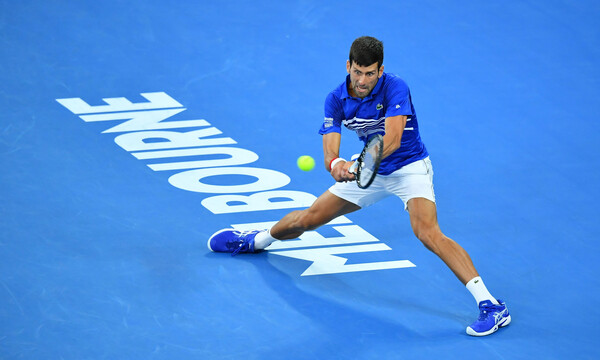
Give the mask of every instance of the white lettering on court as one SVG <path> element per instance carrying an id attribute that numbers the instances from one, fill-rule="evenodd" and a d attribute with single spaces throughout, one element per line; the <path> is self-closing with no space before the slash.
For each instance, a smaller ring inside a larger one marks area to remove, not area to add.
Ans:
<path id="1" fill-rule="evenodd" d="M 259 159 L 259 155 L 250 150 L 234 146 L 237 142 L 203 119 L 185 120 L 175 120 L 169 119 L 187 110 L 180 103 L 164 92 L 141 93 L 147 101 L 134 103 L 123 97 L 103 98 L 103 105 L 90 105 L 80 98 L 55 99 L 59 103 L 86 122 L 106 122 L 110 125 L 102 134 L 118 133 L 114 140 L 116 144 L 140 161 L 148 161 L 147 166 L 153 171 L 175 171 L 168 179 L 169 184 L 182 190 L 209 195 L 200 202 L 205 208 L 216 216 L 220 214 L 239 214 L 272 210 L 307 208 L 317 199 L 315 195 L 300 191 L 280 189 L 290 184 L 290 177 L 279 171 L 250 166 Z M 295 240 L 277 241 L 266 249 L 270 254 L 312 262 L 300 276 L 318 275 L 416 267 L 410 260 L 398 260 L 347 264 L 348 258 L 340 255 L 386 251 L 392 249 L 342 215 L 326 225 L 333 228 L 340 236 L 324 237 L 318 230 L 306 232 Z M 244 230 L 271 228 L 276 220 L 232 225 L 236 229 Z M 233 176 L 242 176 L 244 180 L 236 184 L 214 181 L 220 177 Z M 203 180 L 210 177 L 211 183 Z"/>

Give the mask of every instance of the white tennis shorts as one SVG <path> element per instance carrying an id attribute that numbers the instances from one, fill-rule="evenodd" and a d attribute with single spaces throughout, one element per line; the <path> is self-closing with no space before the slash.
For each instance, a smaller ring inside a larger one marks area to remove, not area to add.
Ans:
<path id="1" fill-rule="evenodd" d="M 427 158 L 413 162 L 388 175 L 377 175 L 371 185 L 366 189 L 359 188 L 356 181 L 348 182 L 338 182 L 329 188 L 330 192 L 341 198 L 357 205 L 362 208 L 367 207 L 389 196 L 394 195 L 398 196 L 403 202 L 406 210 L 408 201 L 413 198 L 425 198 L 435 202 L 435 196 L 433 186 L 433 171 L 430 159 Z"/>

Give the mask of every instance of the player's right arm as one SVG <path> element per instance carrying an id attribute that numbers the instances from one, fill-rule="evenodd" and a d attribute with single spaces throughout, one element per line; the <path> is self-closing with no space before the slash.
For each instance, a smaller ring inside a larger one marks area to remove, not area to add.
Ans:
<path id="1" fill-rule="evenodd" d="M 328 170 L 337 182 L 354 180 L 354 175 L 348 172 L 348 170 L 352 162 L 341 161 L 335 161 L 332 168 L 332 161 L 339 157 L 339 153 L 341 140 L 341 123 L 344 118 L 343 107 L 339 96 L 335 90 L 326 97 L 324 109 L 324 122 L 319 132 L 323 137 L 324 162 L 327 172 Z"/>
<path id="2" fill-rule="evenodd" d="M 323 135 L 324 164 L 327 171 L 330 171 L 330 165 L 333 160 L 339 157 L 339 152 L 341 140 L 341 134 L 336 132 L 332 132 Z"/>
<path id="3" fill-rule="evenodd" d="M 330 170 L 330 165 L 334 159 L 338 158 L 341 140 L 341 134 L 336 132 L 332 132 L 323 135 L 323 143 L 324 159 L 326 170 L 329 171 L 334 179 L 339 182 L 344 181 L 349 181 L 354 180 L 355 176 L 348 171 L 352 163 L 351 161 L 338 161 Z"/>

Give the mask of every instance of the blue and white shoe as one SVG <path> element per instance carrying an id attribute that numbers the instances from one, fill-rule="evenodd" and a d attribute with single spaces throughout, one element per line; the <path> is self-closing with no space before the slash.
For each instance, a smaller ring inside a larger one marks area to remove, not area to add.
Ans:
<path id="1" fill-rule="evenodd" d="M 465 329 L 467 334 L 473 336 L 483 336 L 491 334 L 495 332 L 500 328 L 509 325 L 512 320 L 506 305 L 503 301 L 498 299 L 499 305 L 495 305 L 490 300 L 483 301 L 479 303 L 480 314 L 478 320 Z"/>
<path id="2" fill-rule="evenodd" d="M 222 229 L 212 235 L 209 239 L 207 244 L 209 249 L 214 252 L 229 252 L 233 256 L 239 253 L 254 253 L 254 237 L 261 231 L 256 230 L 250 231 L 241 231 L 234 229 Z"/>

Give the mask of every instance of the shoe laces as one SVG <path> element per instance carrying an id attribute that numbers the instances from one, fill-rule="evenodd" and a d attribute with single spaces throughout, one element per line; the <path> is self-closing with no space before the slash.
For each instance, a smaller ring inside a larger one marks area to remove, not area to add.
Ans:
<path id="1" fill-rule="evenodd" d="M 235 231 L 234 234 L 238 236 L 240 240 L 234 240 L 227 242 L 228 249 L 233 250 L 230 255 L 234 256 L 243 251 L 247 251 L 250 247 L 250 242 L 246 240 L 246 236 L 254 232 L 255 231 Z"/>
<path id="2" fill-rule="evenodd" d="M 496 308 L 497 306 L 493 304 L 489 305 L 485 305 L 481 306 L 480 310 L 480 314 L 478 319 L 479 321 L 483 321 L 487 319 L 490 314 L 491 313 L 497 310 Z"/>

